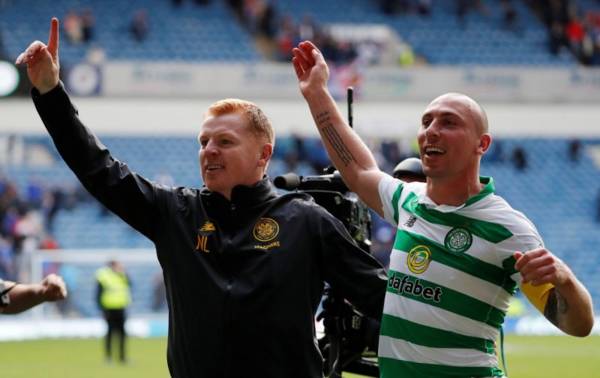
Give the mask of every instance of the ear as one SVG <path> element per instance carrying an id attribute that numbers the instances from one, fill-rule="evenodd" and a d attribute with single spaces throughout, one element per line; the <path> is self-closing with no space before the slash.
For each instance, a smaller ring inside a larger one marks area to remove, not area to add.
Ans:
<path id="1" fill-rule="evenodd" d="M 477 152 L 481 155 L 485 154 L 486 152 L 489 148 L 492 142 L 492 138 L 490 134 L 486 133 L 485 133 L 480 136 L 479 141 L 479 145 L 477 148 Z"/>
<path id="2" fill-rule="evenodd" d="M 265 143 L 262 147 L 260 155 L 259 154 L 258 166 L 267 168 L 266 167 L 271 158 L 273 151 L 273 144 L 269 143 Z"/>

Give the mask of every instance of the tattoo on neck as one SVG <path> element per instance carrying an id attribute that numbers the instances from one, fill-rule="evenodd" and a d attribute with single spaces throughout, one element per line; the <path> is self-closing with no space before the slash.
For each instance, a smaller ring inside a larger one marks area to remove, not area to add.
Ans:
<path id="1" fill-rule="evenodd" d="M 336 153 L 344 165 L 344 166 L 348 166 L 351 162 L 355 161 L 354 157 L 347 147 L 343 142 L 341 137 L 333 125 L 330 118 L 329 112 L 324 112 L 317 115 L 316 118 L 317 125 L 322 132 L 323 135 Z"/>
<path id="2" fill-rule="evenodd" d="M 569 308 L 568 302 L 554 287 L 549 294 L 548 300 L 545 307 L 544 312 L 544 316 L 551 322 L 558 327 L 561 320 L 562 316 L 568 312 Z"/>

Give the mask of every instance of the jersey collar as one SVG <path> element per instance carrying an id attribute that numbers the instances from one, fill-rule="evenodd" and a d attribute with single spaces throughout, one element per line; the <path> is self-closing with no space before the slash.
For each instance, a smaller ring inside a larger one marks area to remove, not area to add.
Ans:
<path id="1" fill-rule="evenodd" d="M 436 210 L 444 213 L 448 213 L 456 211 L 473 204 L 481 200 L 491 194 L 495 193 L 495 188 L 494 181 L 492 177 L 480 176 L 480 183 L 484 184 L 483 189 L 478 193 L 474 195 L 467 199 L 466 203 L 456 206 L 443 204 L 439 205 L 429 198 L 426 193 L 426 186 L 423 186 L 423 192 L 419 195 L 418 200 L 419 203 L 424 205 L 428 208 Z"/>

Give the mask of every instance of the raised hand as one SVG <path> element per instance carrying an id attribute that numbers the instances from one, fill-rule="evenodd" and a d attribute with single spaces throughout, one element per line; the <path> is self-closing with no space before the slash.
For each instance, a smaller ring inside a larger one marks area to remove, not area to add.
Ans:
<path id="1" fill-rule="evenodd" d="M 297 47 L 292 50 L 293 55 L 292 62 L 298 79 L 301 92 L 305 97 L 310 95 L 311 91 L 317 90 L 326 89 L 329 76 L 329 69 L 322 54 L 312 42 L 308 41 L 300 42 Z"/>
<path id="2" fill-rule="evenodd" d="M 16 59 L 16 64 L 27 64 L 27 68 L 28 76 L 33 86 L 38 89 L 41 94 L 47 93 L 58 85 L 59 81 L 59 59 L 58 55 L 59 39 L 59 22 L 57 18 L 52 18 L 48 41 L 47 45 L 39 41 L 35 41 L 23 52 Z"/>
<path id="3" fill-rule="evenodd" d="M 65 284 L 62 278 L 55 274 L 50 274 L 44 278 L 40 284 L 42 287 L 42 294 L 45 301 L 55 301 L 67 298 L 67 289 Z"/>

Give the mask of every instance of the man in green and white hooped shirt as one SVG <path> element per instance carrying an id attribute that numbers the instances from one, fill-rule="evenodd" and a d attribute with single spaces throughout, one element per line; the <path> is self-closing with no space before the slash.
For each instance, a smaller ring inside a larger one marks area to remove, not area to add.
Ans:
<path id="1" fill-rule="evenodd" d="M 405 183 L 380 171 L 372 154 L 352 129 L 347 126 L 327 89 L 328 67 L 322 55 L 312 43 L 305 41 L 293 50 L 293 63 L 302 93 L 308 104 L 329 155 L 348 186 L 375 211 L 398 228 L 390 260 L 387 290 L 378 351 L 381 377 L 500 377 L 504 375 L 499 367 L 495 344 L 511 297 L 519 286 L 528 298 L 553 324 L 570 335 L 585 336 L 591 332 L 594 320 L 590 295 L 565 264 L 544 247 L 542 240 L 531 222 L 494 193 L 493 179 L 479 176 L 480 160 L 491 144 L 486 114 L 478 103 L 465 95 L 454 93 L 445 94 L 432 101 L 423 114 L 417 138 L 427 183 Z"/>

